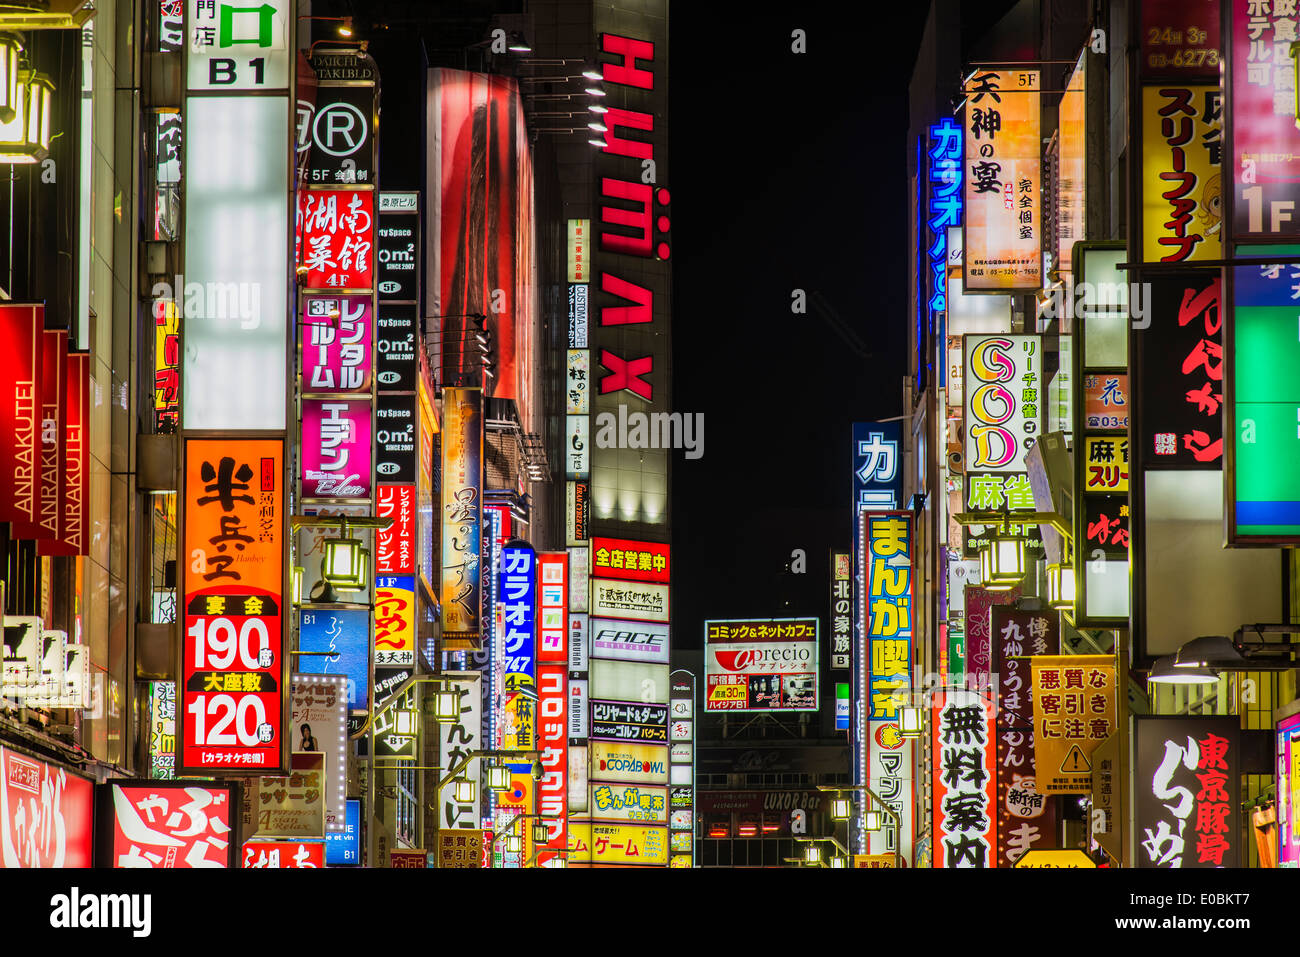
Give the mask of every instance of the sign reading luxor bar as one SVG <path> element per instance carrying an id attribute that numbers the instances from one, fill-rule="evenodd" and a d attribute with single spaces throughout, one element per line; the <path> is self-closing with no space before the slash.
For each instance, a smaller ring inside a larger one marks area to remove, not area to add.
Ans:
<path id="1" fill-rule="evenodd" d="M 178 771 L 268 774 L 285 768 L 283 721 L 287 675 L 283 645 L 283 541 L 284 511 L 283 466 L 284 442 L 279 439 L 188 439 L 185 444 L 183 544 L 183 582 L 184 608 L 179 719 L 181 750 Z"/>
<path id="2" fill-rule="evenodd" d="M 1240 810 L 1240 719 L 1236 717 L 1138 717 L 1136 726 L 1134 786 L 1138 867 L 1195 868 L 1237 867 L 1239 863 L 1241 833 Z"/>

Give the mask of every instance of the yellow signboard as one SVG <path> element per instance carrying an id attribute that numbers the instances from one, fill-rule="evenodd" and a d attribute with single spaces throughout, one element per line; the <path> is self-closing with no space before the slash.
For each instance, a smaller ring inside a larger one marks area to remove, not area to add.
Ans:
<path id="1" fill-rule="evenodd" d="M 1148 262 L 1180 263 L 1222 258 L 1222 191 L 1219 157 L 1222 149 L 1223 129 L 1220 85 L 1183 85 L 1163 83 L 1142 88 L 1142 260 Z"/>
<path id="2" fill-rule="evenodd" d="M 1118 727 L 1116 662 L 1114 656 L 1098 655 L 1060 655 L 1031 657 L 1036 789 L 1039 794 L 1090 793 L 1094 753 Z"/>
<path id="3" fill-rule="evenodd" d="M 1064 868 L 1095 869 L 1096 865 L 1082 849 L 1031 849 L 1021 856 L 1014 866 L 1018 868 Z"/>
<path id="4" fill-rule="evenodd" d="M 642 784 L 668 784 L 668 749 L 662 745 L 634 744 L 613 741 L 591 740 L 590 745 L 590 778 L 593 783 L 603 781 Z"/>
<path id="5" fill-rule="evenodd" d="M 593 864 L 647 865 L 667 866 L 669 849 L 668 828 L 660 826 L 616 825 L 594 823 L 590 825 L 591 837 L 591 860 Z"/>
<path id="6" fill-rule="evenodd" d="M 1085 438 L 1084 452 L 1085 491 L 1110 492 L 1127 492 L 1129 488 L 1129 440 L 1122 436 L 1089 436 Z"/>
<path id="7" fill-rule="evenodd" d="M 582 865 L 589 865 L 591 861 L 591 823 L 587 821 L 576 821 L 570 817 L 567 827 L 569 853 L 567 857 L 567 866 Z"/>
<path id="8" fill-rule="evenodd" d="M 897 866 L 897 856 L 892 853 L 886 854 L 853 854 L 853 868 L 893 868 Z"/>

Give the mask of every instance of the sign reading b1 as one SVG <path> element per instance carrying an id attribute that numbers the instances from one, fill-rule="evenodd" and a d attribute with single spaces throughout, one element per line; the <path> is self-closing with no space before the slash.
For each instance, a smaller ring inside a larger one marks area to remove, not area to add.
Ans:
<path id="1" fill-rule="evenodd" d="M 265 90 L 288 89 L 288 39 L 290 0 L 238 0 L 188 0 L 186 17 L 188 37 L 187 87 L 191 90 Z"/>

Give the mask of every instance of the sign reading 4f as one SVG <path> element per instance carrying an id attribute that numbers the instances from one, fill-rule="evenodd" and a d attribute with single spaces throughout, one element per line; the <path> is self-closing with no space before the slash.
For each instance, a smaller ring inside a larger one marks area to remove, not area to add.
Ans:
<path id="1" fill-rule="evenodd" d="M 187 0 L 187 29 L 189 40 L 187 76 L 189 90 L 211 90 L 288 89 L 288 32 L 290 0 L 233 0 Z"/>

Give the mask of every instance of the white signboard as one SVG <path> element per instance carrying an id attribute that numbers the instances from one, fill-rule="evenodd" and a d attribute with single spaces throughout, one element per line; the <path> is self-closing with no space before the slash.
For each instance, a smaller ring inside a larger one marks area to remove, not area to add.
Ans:
<path id="1" fill-rule="evenodd" d="M 590 623 L 590 657 L 664 664 L 669 663 L 669 626 L 665 624 L 593 618 Z"/>
<path id="2" fill-rule="evenodd" d="M 669 585 L 665 584 L 598 579 L 591 579 L 592 598 L 590 611 L 593 617 L 613 618 L 642 621 L 669 622 Z"/>
<path id="3" fill-rule="evenodd" d="M 451 679 L 449 687 L 460 694 L 460 715 L 457 721 L 438 724 L 440 764 L 447 770 L 460 763 L 471 751 L 488 747 L 482 736 L 480 672 L 449 672 L 444 674 Z M 468 805 L 455 802 L 454 788 L 448 787 L 443 790 L 441 801 L 437 810 L 440 829 L 479 827 L 479 811 L 477 799 Z M 475 795 L 478 791 L 480 761 L 474 759 L 464 772 L 464 776 L 475 783 Z"/>
<path id="4" fill-rule="evenodd" d="M 208 91 L 287 90 L 289 83 L 289 19 L 293 6 L 289 0 L 187 0 L 186 29 L 188 40 L 188 89 Z"/>

